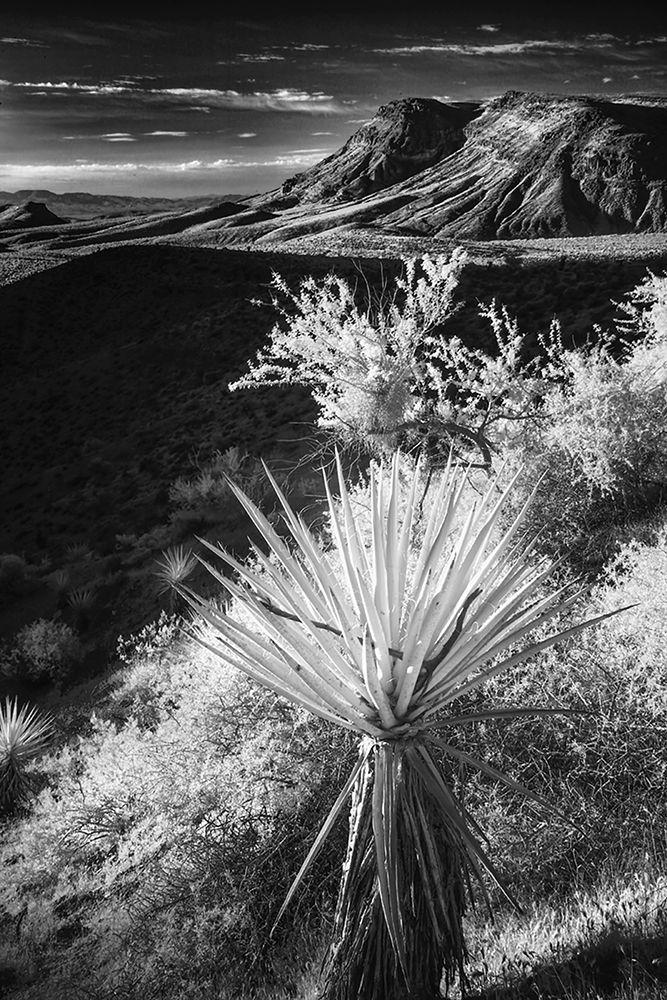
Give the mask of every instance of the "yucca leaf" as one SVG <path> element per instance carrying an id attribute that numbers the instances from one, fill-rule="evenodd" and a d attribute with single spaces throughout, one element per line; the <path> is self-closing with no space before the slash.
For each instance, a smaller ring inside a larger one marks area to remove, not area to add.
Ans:
<path id="1" fill-rule="evenodd" d="M 291 901 L 298 888 L 321 849 L 350 795 L 358 776 L 368 757 L 372 746 L 368 744 L 364 753 L 360 756 L 324 822 L 317 836 L 297 874 L 275 919 L 271 933 L 272 934 Z"/>
<path id="2" fill-rule="evenodd" d="M 629 605 L 601 615 L 597 616 L 576 625 L 558 632 L 539 642 L 535 643 L 475 677 L 469 680 L 456 690 L 456 698 L 462 697 L 492 677 L 528 659 L 557 642 L 571 638 L 588 628 L 631 608 L 636 605 Z M 520 630 L 517 636 L 504 643 L 505 648 L 512 641 L 525 635 L 539 624 L 553 617 L 563 609 L 554 608 L 549 615 L 542 616 L 539 622 L 532 626 L 528 625 Z M 432 707 L 424 714 L 424 718 L 429 717 L 437 708 Z M 492 653 L 487 656 L 495 655 Z"/>
<path id="3" fill-rule="evenodd" d="M 480 884 L 484 885 L 478 862 L 482 864 L 483 868 L 489 873 L 507 901 L 516 907 L 516 902 L 505 885 L 501 875 L 484 850 L 481 844 L 471 831 L 455 798 L 447 786 L 427 751 L 422 747 L 417 747 L 414 757 L 415 764 L 432 796 L 441 808 L 444 817 L 459 835 L 465 847 L 467 861 L 473 866 Z"/>
<path id="4" fill-rule="evenodd" d="M 458 749 L 429 733 L 426 738 L 428 743 L 438 747 L 448 756 L 475 769 L 527 798 L 531 799 L 544 808 L 552 815 L 556 816 L 565 822 L 569 822 L 564 815 L 556 810 L 548 801 L 538 794 L 485 762 L 465 752 Z"/>
<path id="5" fill-rule="evenodd" d="M 377 875 L 380 899 L 388 932 L 400 965 L 407 978 L 405 942 L 397 884 L 398 861 L 396 855 L 396 815 L 394 799 L 394 781 L 393 768 L 387 758 L 391 755 L 391 747 L 385 743 L 376 748 L 375 759 L 375 777 L 373 789 L 372 821 L 377 865 Z"/>

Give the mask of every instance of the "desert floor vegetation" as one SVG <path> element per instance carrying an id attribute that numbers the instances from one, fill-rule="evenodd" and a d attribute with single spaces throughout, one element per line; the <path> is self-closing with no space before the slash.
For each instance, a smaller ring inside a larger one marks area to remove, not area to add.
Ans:
<path id="1" fill-rule="evenodd" d="M 107 552 L 99 538 L 63 529 L 56 557 L 1 557 L 2 615 L 27 600 L 49 600 L 49 613 L 19 622 L 0 652 L 4 682 L 24 685 L 0 715 L 0 786 L 11 788 L 0 824 L 0 981 L 10 999 L 312 1000 L 316 997 L 436 997 L 439 988 L 479 998 L 653 998 L 667 985 L 667 754 L 667 509 L 664 502 L 667 417 L 667 277 L 639 274 L 589 340 L 561 325 L 522 326 L 502 296 L 484 306 L 485 348 L 446 328 L 462 318 L 456 299 L 468 278 L 464 257 L 414 261 L 401 272 L 377 268 L 377 292 L 352 268 L 329 278 L 324 268 L 305 286 L 297 270 L 272 280 L 267 259 L 262 299 L 282 296 L 283 313 L 263 319 L 263 362 L 248 339 L 235 357 L 236 407 L 251 409 L 272 376 L 289 400 L 296 380 L 318 453 L 266 451 L 210 434 L 197 454 L 183 433 L 182 462 L 152 472 L 163 493 L 159 517 L 126 523 Z M 95 643 L 96 629 L 104 633 L 105 668 L 76 686 L 68 668 Z M 423 748 L 413 731 L 424 715 L 434 727 Z M 346 329 L 345 368 L 336 354 L 335 329 Z M 277 468 L 277 491 L 262 469 L 261 458 Z M 337 478 L 333 478 L 334 442 L 343 450 Z M 311 473 L 322 462 L 330 494 Z"/>

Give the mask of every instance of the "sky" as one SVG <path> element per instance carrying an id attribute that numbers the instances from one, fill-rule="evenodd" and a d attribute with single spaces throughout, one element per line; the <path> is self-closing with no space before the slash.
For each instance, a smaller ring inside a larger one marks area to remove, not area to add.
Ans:
<path id="1" fill-rule="evenodd" d="M 179 15 L 156 15 L 134 3 L 129 10 L 100 2 L 97 10 L 53 3 L 43 8 L 5 0 L 0 17 L 0 190 L 39 189 L 147 196 L 250 194 L 269 190 L 335 151 L 386 102 L 411 95 L 450 101 L 486 100 L 511 89 L 566 94 L 620 95 L 637 93 L 667 95 L 667 16 L 652 18 L 639 4 L 593 8 L 578 4 L 431 3 L 426 8 L 406 0 L 404 14 L 388 3 L 374 6 L 372 0 L 330 6 L 330 0 L 313 0 L 311 5 L 219 3 L 207 11 L 195 2 Z"/>

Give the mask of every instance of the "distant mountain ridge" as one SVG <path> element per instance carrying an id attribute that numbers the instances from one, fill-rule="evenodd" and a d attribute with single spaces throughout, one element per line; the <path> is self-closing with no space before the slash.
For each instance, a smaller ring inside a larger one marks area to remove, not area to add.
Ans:
<path id="1" fill-rule="evenodd" d="M 51 212 L 43 202 L 27 201 L 16 205 L 0 203 L 0 231 L 37 227 L 58 226 L 65 224 L 65 220 Z"/>
<path id="2" fill-rule="evenodd" d="M 23 189 L 13 192 L 0 191 L 0 205 L 12 204 L 17 205 L 30 201 L 42 202 L 53 212 L 68 220 L 80 220 L 108 216 L 121 216 L 150 214 L 160 212 L 186 211 L 223 201 L 230 202 L 237 201 L 245 196 L 234 194 L 196 196 L 179 198 L 146 197 L 117 195 L 101 195 L 82 192 L 69 192 L 58 194 L 46 189 Z"/>
<path id="3" fill-rule="evenodd" d="M 5 250 L 23 243 L 66 248 L 133 239 L 171 240 L 191 245 L 290 250 L 345 239 L 352 233 L 357 246 L 414 238 L 484 241 L 667 233 L 667 98 L 643 95 L 614 98 L 512 92 L 483 103 L 448 103 L 428 98 L 409 98 L 387 103 L 336 152 L 266 194 L 218 199 L 186 199 L 158 208 L 155 199 L 139 199 L 122 219 L 110 214 L 66 225 L 35 226 L 1 233 Z M 42 192 L 20 192 L 46 202 L 50 210 L 66 217 L 66 209 Z M 102 196 L 65 195 L 56 197 L 84 199 Z"/>

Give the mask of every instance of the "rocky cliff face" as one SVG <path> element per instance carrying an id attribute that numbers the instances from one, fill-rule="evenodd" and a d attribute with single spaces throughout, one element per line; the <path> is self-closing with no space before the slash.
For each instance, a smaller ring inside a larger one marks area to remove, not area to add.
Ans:
<path id="1" fill-rule="evenodd" d="M 667 99 L 629 98 L 613 102 L 601 99 L 510 92 L 481 108 L 440 104 L 434 100 L 399 101 L 385 107 L 336 154 L 283 185 L 283 193 L 289 193 L 305 209 L 315 202 L 356 201 L 367 218 L 369 196 L 381 191 L 389 197 L 385 206 L 378 202 L 373 213 L 374 225 L 424 234 L 484 239 L 598 235 L 611 233 L 667 231 Z M 353 222 L 354 212 L 347 213 L 347 222 Z"/>
<path id="2" fill-rule="evenodd" d="M 326 201 L 345 202 L 379 191 L 416 174 L 459 149 L 465 140 L 464 128 L 480 109 L 478 104 L 445 104 L 434 99 L 413 98 L 391 102 L 381 107 L 371 121 L 356 132 L 340 150 L 308 171 L 289 180 L 282 186 L 280 194 L 291 199 L 309 203 Z"/>

